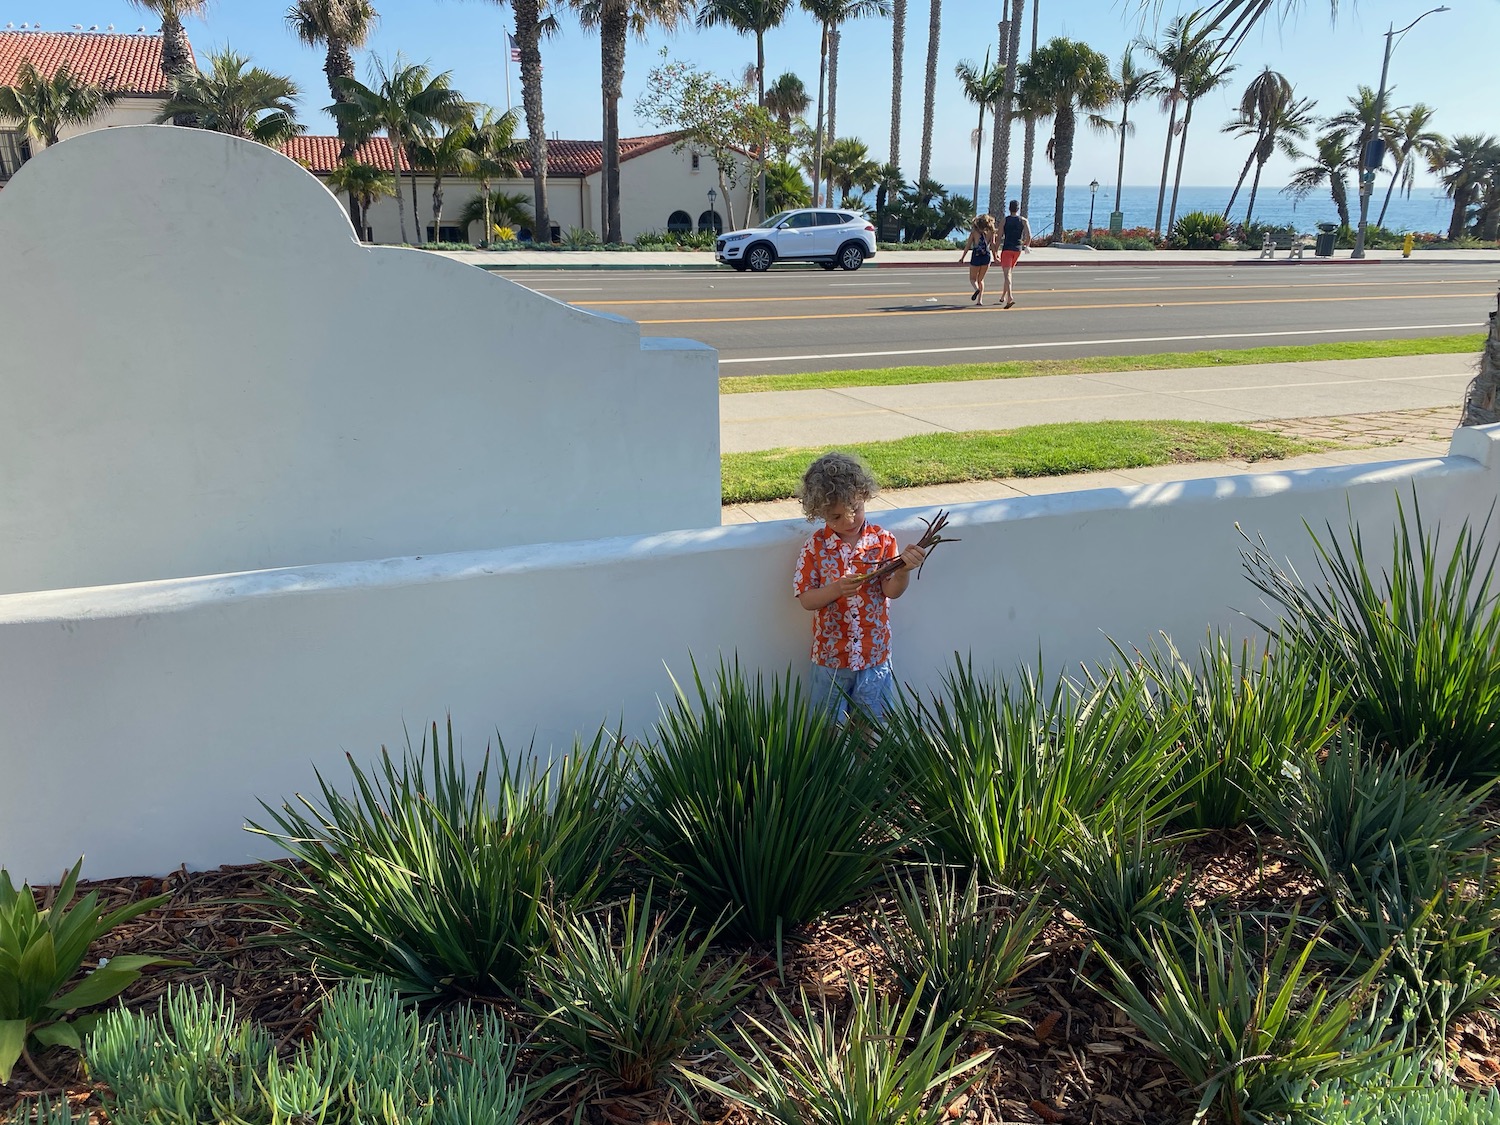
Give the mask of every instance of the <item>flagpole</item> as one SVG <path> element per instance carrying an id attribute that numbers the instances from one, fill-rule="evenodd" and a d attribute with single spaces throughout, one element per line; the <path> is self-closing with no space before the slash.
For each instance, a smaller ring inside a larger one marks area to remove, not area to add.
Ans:
<path id="1" fill-rule="evenodd" d="M 506 41 L 504 55 L 505 77 L 507 108 L 508 113 L 512 108 L 511 86 L 509 65 L 511 57 L 511 45 L 512 38 L 509 32 L 505 32 Z"/>

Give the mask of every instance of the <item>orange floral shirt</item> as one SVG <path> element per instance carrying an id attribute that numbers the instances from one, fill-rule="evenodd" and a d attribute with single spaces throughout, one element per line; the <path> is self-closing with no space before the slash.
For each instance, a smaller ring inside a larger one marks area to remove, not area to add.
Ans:
<path id="1" fill-rule="evenodd" d="M 839 599 L 815 612 L 811 661 L 821 666 L 857 670 L 878 666 L 890 659 L 891 640 L 887 600 L 878 581 L 863 585 L 856 595 Z M 865 574 L 883 562 L 899 555 L 894 535 L 866 521 L 855 543 L 846 545 L 838 534 L 824 527 L 811 536 L 800 552 L 794 582 L 794 596 L 829 585 L 847 575 Z"/>

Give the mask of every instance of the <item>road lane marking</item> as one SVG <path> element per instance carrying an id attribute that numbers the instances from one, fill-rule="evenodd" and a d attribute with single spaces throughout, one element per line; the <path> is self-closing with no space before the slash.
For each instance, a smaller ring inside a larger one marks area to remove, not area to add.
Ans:
<path id="1" fill-rule="evenodd" d="M 985 345 L 894 350 L 725 358 L 719 360 L 720 365 L 790 362 L 978 352 L 1061 347 L 1245 339 L 1362 333 L 1460 329 L 1477 329 L 1485 325 L 1475 323 L 1400 325 L 1302 330 L 1256 331 L 1231 333 L 1046 341 Z"/>

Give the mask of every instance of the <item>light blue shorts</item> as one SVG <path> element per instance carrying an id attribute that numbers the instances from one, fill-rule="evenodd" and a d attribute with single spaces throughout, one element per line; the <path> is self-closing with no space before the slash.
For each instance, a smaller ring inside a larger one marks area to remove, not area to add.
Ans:
<path id="1" fill-rule="evenodd" d="M 889 661 L 879 665 L 859 670 L 828 667 L 812 663 L 808 683 L 811 705 L 833 711 L 839 723 L 845 721 L 851 707 L 873 721 L 879 722 L 894 705 L 896 695 L 894 675 Z"/>

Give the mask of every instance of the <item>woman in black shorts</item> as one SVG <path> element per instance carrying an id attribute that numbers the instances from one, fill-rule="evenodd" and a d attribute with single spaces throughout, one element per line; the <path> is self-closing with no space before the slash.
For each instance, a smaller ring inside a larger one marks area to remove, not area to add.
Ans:
<path id="1" fill-rule="evenodd" d="M 984 281 L 991 263 L 996 242 L 996 230 L 994 220 L 986 213 L 976 218 L 963 251 L 960 256 L 961 263 L 967 255 L 970 260 L 970 280 L 973 291 L 970 299 L 978 305 L 983 305 Z"/>

